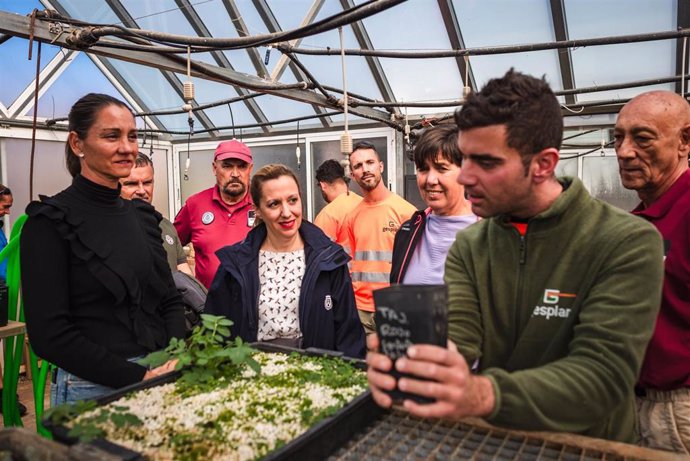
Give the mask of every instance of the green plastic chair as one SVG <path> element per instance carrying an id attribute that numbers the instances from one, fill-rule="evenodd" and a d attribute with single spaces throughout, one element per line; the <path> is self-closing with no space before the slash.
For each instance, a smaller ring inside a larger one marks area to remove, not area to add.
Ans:
<path id="1" fill-rule="evenodd" d="M 19 371 L 24 343 L 24 333 L 5 339 L 5 367 L 3 379 L 3 408 L 7 410 L 3 414 L 4 427 L 23 426 L 17 405 L 17 388 Z M 24 316 L 23 301 L 20 288 L 21 282 L 20 249 L 19 241 L 22 229 L 28 215 L 22 215 L 14 223 L 8 244 L 0 253 L 0 261 L 8 260 L 7 276 L 8 294 L 8 319 L 17 321 L 24 322 Z M 45 389 L 50 372 L 54 366 L 45 360 L 38 366 L 38 358 L 29 344 L 30 364 L 34 397 L 37 432 L 42 436 L 50 438 L 50 432 L 41 424 L 44 411 L 44 401 Z"/>

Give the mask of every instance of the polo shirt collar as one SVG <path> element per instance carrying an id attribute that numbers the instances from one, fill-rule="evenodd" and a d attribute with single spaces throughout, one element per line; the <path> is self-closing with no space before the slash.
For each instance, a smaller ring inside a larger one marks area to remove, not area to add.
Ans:
<path id="1" fill-rule="evenodd" d="M 646 209 L 642 202 L 632 211 L 634 214 L 654 219 L 660 218 L 666 215 L 671 209 L 678 199 L 687 193 L 688 188 L 690 188 L 690 169 L 685 171 L 665 193 L 648 207 Z"/>
<path id="2" fill-rule="evenodd" d="M 216 184 L 213 190 L 212 200 L 220 204 L 221 206 L 229 211 L 232 211 L 243 207 L 247 205 L 252 203 L 250 199 L 250 195 L 248 191 L 247 191 L 242 199 L 238 202 L 232 205 L 230 205 L 223 201 L 219 190 L 219 186 Z"/>

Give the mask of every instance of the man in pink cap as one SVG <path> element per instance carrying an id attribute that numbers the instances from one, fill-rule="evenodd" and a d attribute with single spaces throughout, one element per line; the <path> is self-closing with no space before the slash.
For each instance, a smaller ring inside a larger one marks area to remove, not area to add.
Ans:
<path id="1" fill-rule="evenodd" d="M 195 251 L 196 278 L 208 288 L 211 283 L 219 265 L 215 252 L 222 247 L 242 241 L 254 223 L 253 205 L 248 191 L 253 162 L 251 151 L 248 146 L 234 139 L 219 144 L 215 152 L 212 165 L 217 185 L 189 197 L 175 218 L 174 224 L 182 244 L 192 243 Z"/>

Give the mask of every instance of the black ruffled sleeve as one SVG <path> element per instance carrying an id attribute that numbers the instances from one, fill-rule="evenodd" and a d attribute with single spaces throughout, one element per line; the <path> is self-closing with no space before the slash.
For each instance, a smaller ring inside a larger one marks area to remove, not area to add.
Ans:
<path id="1" fill-rule="evenodd" d="M 64 232 L 49 215 L 57 213 L 34 202 L 26 209 L 29 216 L 22 230 L 20 245 L 20 254 L 22 270 L 22 289 L 27 329 L 32 347 L 39 356 L 87 380 L 112 387 L 120 387 L 140 381 L 146 373 L 146 369 L 110 352 L 107 347 L 89 340 L 72 320 L 70 311 L 69 284 L 70 244 L 63 238 Z"/>
<path id="2" fill-rule="evenodd" d="M 39 356 L 84 379 L 112 387 L 121 387 L 141 380 L 146 372 L 146 368 L 130 362 L 112 350 L 134 350 L 138 354 L 164 347 L 172 336 L 180 337 L 185 333 L 182 305 L 174 286 L 160 241 L 160 232 L 155 214 L 150 206 L 135 205 L 135 214 L 152 254 L 149 276 L 141 280 L 137 279 L 121 258 L 114 257 L 122 249 L 112 247 L 109 239 L 99 231 L 97 219 L 85 219 L 78 213 L 71 213 L 69 207 L 53 198 L 42 197 L 42 202 L 32 202 L 27 208 L 28 219 L 22 231 L 21 242 L 22 284 L 28 333 L 33 348 Z M 85 305 L 81 298 L 79 318 L 75 317 L 74 301 L 70 288 L 81 281 L 72 279 L 74 266 L 84 268 L 98 283 L 93 292 L 107 290 L 112 296 L 95 298 L 94 305 Z M 109 330 L 102 331 L 106 310 L 117 319 Z M 88 331 L 93 324 L 103 332 L 97 338 Z M 108 299 L 110 305 L 103 305 L 102 299 Z M 121 344 L 128 341 L 133 344 Z"/>

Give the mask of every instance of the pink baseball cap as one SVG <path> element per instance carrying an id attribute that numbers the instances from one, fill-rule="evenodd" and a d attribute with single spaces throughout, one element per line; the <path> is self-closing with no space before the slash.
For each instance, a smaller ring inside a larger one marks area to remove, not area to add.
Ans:
<path id="1" fill-rule="evenodd" d="M 216 148 L 214 156 L 214 160 L 238 159 L 250 164 L 253 163 L 251 151 L 247 145 L 234 139 L 233 140 L 222 142 Z"/>

